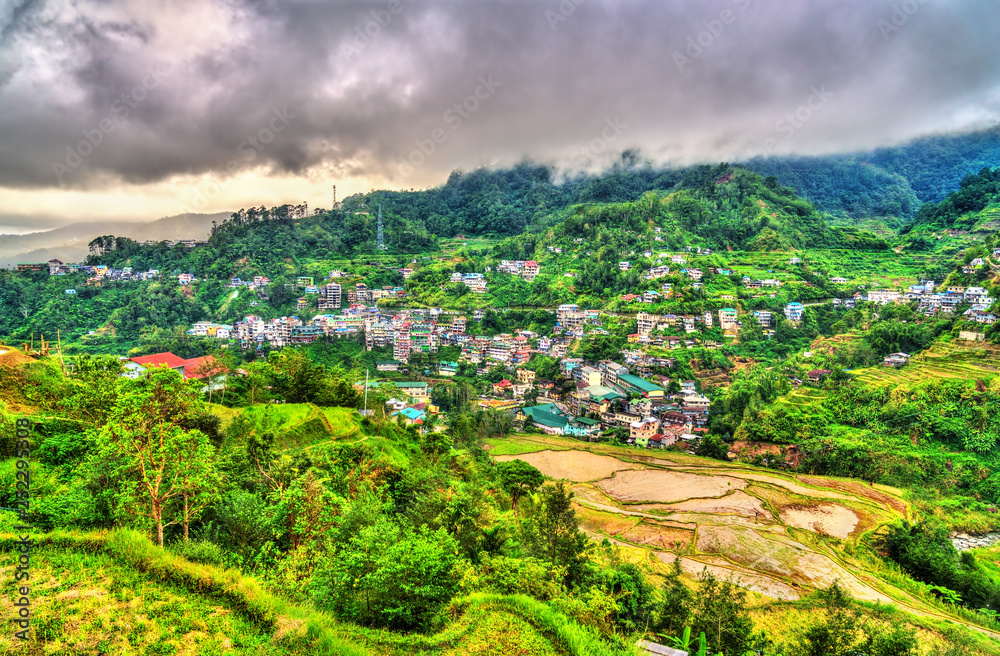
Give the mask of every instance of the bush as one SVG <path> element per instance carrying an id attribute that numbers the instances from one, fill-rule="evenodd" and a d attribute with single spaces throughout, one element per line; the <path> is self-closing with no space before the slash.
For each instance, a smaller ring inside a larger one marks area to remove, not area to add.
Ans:
<path id="1" fill-rule="evenodd" d="M 225 552 L 219 546 L 212 542 L 191 540 L 177 542 L 169 546 L 169 551 L 190 561 L 195 562 L 219 566 L 223 564 L 225 560 Z"/>
<path id="2" fill-rule="evenodd" d="M 381 517 L 375 524 L 362 528 L 335 553 L 326 567 L 318 571 L 314 579 L 314 595 L 320 605 L 331 609 L 342 618 L 359 624 L 406 630 L 425 630 L 429 628 L 436 613 L 451 600 L 457 586 L 452 570 L 457 559 L 458 543 L 443 529 L 432 531 L 424 525 L 418 529 L 399 526 Z"/>

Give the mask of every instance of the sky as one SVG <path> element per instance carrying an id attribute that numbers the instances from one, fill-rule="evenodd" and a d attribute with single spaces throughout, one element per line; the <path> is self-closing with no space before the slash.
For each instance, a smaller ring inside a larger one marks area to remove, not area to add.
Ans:
<path id="1" fill-rule="evenodd" d="M 12 231 L 38 230 L 81 220 L 148 220 L 188 212 L 232 211 L 241 207 L 307 202 L 310 207 L 329 207 L 334 183 L 339 197 L 376 188 L 419 189 L 442 184 L 451 170 L 514 164 L 527 159 L 569 170 L 599 170 L 629 148 L 660 164 L 735 161 L 757 154 L 815 154 L 850 151 L 904 142 L 921 135 L 991 126 L 1000 118 L 1000 31 L 995 2 L 927 0 L 713 0 L 702 2 L 675 0 L 380 0 L 372 2 L 321 0 L 0 0 L 0 224 Z"/>

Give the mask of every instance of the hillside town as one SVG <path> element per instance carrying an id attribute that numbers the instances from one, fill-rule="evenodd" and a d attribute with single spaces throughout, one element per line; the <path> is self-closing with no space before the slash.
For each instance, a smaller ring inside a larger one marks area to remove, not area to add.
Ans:
<path id="1" fill-rule="evenodd" d="M 423 424 L 427 414 L 439 410 L 431 401 L 433 386 L 457 376 L 500 379 L 479 388 L 479 407 L 509 413 L 520 427 L 593 441 L 612 434 L 626 443 L 645 448 L 686 447 L 707 431 L 711 402 L 702 382 L 677 376 L 671 350 L 717 350 L 751 327 L 767 338 L 775 337 L 780 320 L 794 329 L 803 322 L 807 308 L 822 305 L 846 312 L 867 303 L 877 307 L 909 303 L 924 317 L 958 312 L 970 322 L 991 325 L 997 317 L 988 311 L 994 300 L 983 287 L 944 286 L 927 279 L 904 288 L 861 288 L 844 276 L 831 276 L 829 284 L 840 292 L 834 297 L 778 303 L 777 292 L 811 287 L 788 273 L 804 265 L 801 257 L 788 258 L 786 272 L 765 271 L 773 277 L 738 273 L 735 267 L 710 264 L 694 267 L 690 262 L 713 255 L 711 249 L 692 247 L 683 252 L 629 251 L 635 259 L 617 262 L 620 272 L 642 265 L 642 279 L 654 287 L 618 296 L 618 309 L 588 309 L 572 302 L 535 310 L 552 318 L 543 330 L 511 325 L 507 331 L 481 331 L 486 312 L 506 313 L 505 308 L 406 307 L 415 273 L 427 266 L 417 261 L 395 270 L 403 284 L 369 286 L 365 276 L 334 268 L 323 279 L 301 274 L 283 286 L 296 294 L 296 315 L 266 316 L 268 294 L 273 284 L 270 276 L 234 277 L 224 281 L 234 299 L 247 292 L 261 311 L 230 323 L 197 321 L 186 330 L 191 337 L 215 340 L 220 347 L 259 351 L 311 344 L 323 339 L 356 339 L 377 356 L 371 386 L 395 385 L 390 409 L 406 423 Z M 193 272 L 142 271 L 91 264 L 67 264 L 55 258 L 46 263 L 18 265 L 18 272 L 48 272 L 50 277 L 85 275 L 84 286 L 171 280 L 185 288 L 201 282 Z M 460 285 L 473 295 L 485 295 L 492 284 L 503 284 L 504 277 L 534 282 L 543 270 L 538 261 L 503 259 L 479 272 L 452 271 L 446 284 Z M 634 325 L 623 347 L 612 360 L 573 357 L 574 345 L 609 333 L 609 326 Z M 705 285 L 724 279 L 733 291 L 717 293 L 715 302 L 732 306 L 686 314 L 653 310 L 705 290 Z M 816 368 L 799 377 L 788 376 L 791 385 L 819 385 L 832 372 Z M 555 360 L 557 376 L 539 377 L 531 364 L 537 355 Z M 894 353 L 884 358 L 883 366 L 898 368 L 907 364 L 909 353 Z M 746 309 L 740 299 L 765 299 L 767 308 Z M 180 360 L 169 352 L 148 357 L 172 364 Z M 564 246 L 548 248 L 548 257 L 560 257 Z M 983 339 L 980 333 L 966 331 L 967 339 Z M 179 242 L 171 246 L 198 247 L 197 243 Z M 67 287 L 66 295 L 76 295 L 77 287 Z M 582 248 L 578 240 L 564 248 Z M 446 348 L 450 357 L 437 357 Z M 973 259 L 969 267 L 984 266 Z"/>

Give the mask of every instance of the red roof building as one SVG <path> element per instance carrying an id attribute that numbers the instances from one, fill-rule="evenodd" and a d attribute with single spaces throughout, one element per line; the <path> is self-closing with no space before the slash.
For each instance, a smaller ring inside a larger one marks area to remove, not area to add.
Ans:
<path id="1" fill-rule="evenodd" d="M 218 369 L 217 362 L 212 356 L 204 356 L 204 357 L 185 360 L 183 376 L 187 379 L 196 379 L 209 378 L 218 373 L 215 369 Z"/>
<path id="2" fill-rule="evenodd" d="M 176 370 L 182 374 L 187 361 L 172 353 L 168 352 L 167 352 L 131 358 L 131 361 L 145 368 L 156 366 L 165 366 Z"/>
<path id="3" fill-rule="evenodd" d="M 189 359 L 184 359 L 170 352 L 166 352 L 131 358 L 130 362 L 138 366 L 131 369 L 143 370 L 152 367 L 167 367 L 173 369 L 187 379 L 197 379 L 208 378 L 215 374 L 217 362 L 212 356 L 207 356 Z"/>

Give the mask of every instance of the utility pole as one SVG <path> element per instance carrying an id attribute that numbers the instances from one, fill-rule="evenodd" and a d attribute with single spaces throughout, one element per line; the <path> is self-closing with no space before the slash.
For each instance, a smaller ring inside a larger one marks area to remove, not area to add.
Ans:
<path id="1" fill-rule="evenodd" d="M 363 416 L 367 417 L 367 399 L 369 380 L 369 371 L 366 367 L 366 377 L 364 397 L 364 405 Z"/>
<path id="2" fill-rule="evenodd" d="M 61 330 L 57 329 L 57 346 L 60 363 L 63 375 L 65 376 L 66 372 L 66 369 L 61 350 L 61 336 L 60 331 Z"/>

